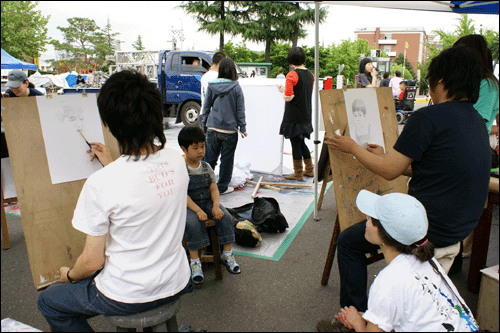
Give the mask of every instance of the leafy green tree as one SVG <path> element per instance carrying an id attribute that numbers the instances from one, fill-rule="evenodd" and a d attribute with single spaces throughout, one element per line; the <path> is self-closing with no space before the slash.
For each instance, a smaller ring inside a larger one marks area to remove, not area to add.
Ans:
<path id="1" fill-rule="evenodd" d="M 193 16 L 200 25 L 199 31 L 205 31 L 212 35 L 220 34 L 219 50 L 224 53 L 224 32 L 233 35 L 233 36 L 241 34 L 241 27 L 240 23 L 241 17 L 244 13 L 238 10 L 241 6 L 241 2 L 237 1 L 184 1 L 178 7 L 183 9 L 187 14 L 193 14 Z"/>
<path id="2" fill-rule="evenodd" d="M 68 18 L 69 27 L 57 27 L 63 34 L 64 42 L 62 43 L 56 40 L 51 41 L 57 51 L 64 51 L 66 55 L 63 60 L 52 61 L 54 67 L 68 68 L 77 67 L 83 68 L 104 63 L 107 55 L 113 54 L 113 38 L 119 33 L 112 33 L 109 21 L 103 32 L 97 25 L 93 19 L 75 17 L 73 18 Z"/>
<path id="3" fill-rule="evenodd" d="M 302 24 L 314 22 L 314 10 L 308 7 L 304 9 L 297 3 L 265 1 L 243 1 L 242 4 L 246 9 L 246 15 L 240 16 L 243 20 L 242 33 L 243 37 L 246 41 L 261 42 L 265 43 L 265 62 L 270 62 L 271 56 L 271 44 L 282 41 L 286 42 L 291 41 L 292 45 L 296 45 L 299 37 L 302 38 L 306 37 L 306 32 Z M 322 22 L 326 16 L 326 10 L 322 9 L 320 16 L 320 22 Z"/>
<path id="4" fill-rule="evenodd" d="M 3 49 L 14 57 L 29 62 L 33 62 L 34 58 L 39 58 L 41 54 L 46 51 L 45 45 L 49 42 L 46 25 L 51 15 L 43 16 L 39 10 L 33 10 L 40 2 L 22 1 L 1 1 L 1 44 Z"/>
<path id="5" fill-rule="evenodd" d="M 397 69 L 400 70 L 402 74 L 403 72 L 403 70 L 402 69 L 404 63 L 405 71 L 405 80 L 407 76 L 406 73 L 408 70 L 409 74 L 410 74 L 408 79 L 415 79 L 417 76 L 414 70 L 412 64 L 407 60 L 409 59 L 404 60 L 404 54 L 399 54 L 398 57 L 395 58 L 394 63 L 394 64 L 402 66 L 401 67 L 401 69 Z M 391 68 L 391 72 L 393 72 L 392 70 Z"/>
<path id="6" fill-rule="evenodd" d="M 141 51 L 145 49 L 145 48 L 142 43 L 142 39 L 140 35 L 138 35 L 138 37 L 135 43 L 131 45 L 138 51 Z"/>
<path id="7" fill-rule="evenodd" d="M 394 76 L 395 71 L 398 70 L 402 73 L 403 73 L 403 68 L 402 64 L 395 64 L 391 65 L 391 76 Z M 414 78 L 412 74 L 407 70 L 405 70 L 404 73 L 404 80 L 413 80 Z"/>
<path id="8" fill-rule="evenodd" d="M 242 42 L 236 45 L 233 44 L 231 40 L 225 44 L 224 53 L 231 58 L 234 62 L 258 62 L 257 60 L 259 57 L 259 53 L 249 50 L 246 45 Z"/>

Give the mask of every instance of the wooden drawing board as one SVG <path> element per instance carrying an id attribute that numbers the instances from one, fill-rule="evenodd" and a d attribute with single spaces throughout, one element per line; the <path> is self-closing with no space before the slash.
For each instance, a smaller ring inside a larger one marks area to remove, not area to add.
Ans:
<path id="1" fill-rule="evenodd" d="M 340 225 L 340 231 L 365 219 L 365 215 L 358 210 L 355 203 L 357 195 L 361 189 L 365 189 L 381 195 L 393 192 L 407 193 L 407 177 L 402 176 L 392 181 L 388 181 L 365 168 L 350 154 L 330 149 L 329 151 L 336 204 Z M 326 135 L 331 137 L 338 128 L 342 134 L 345 128 L 345 135 L 350 136 L 344 97 L 342 89 L 320 91 L 321 103 Z M 394 103 L 391 88 L 375 88 L 386 150 L 391 151 L 399 135 Z"/>
<path id="2" fill-rule="evenodd" d="M 62 266 L 72 267 L 81 253 L 85 243 L 85 234 L 74 229 L 71 222 L 78 198 L 85 180 L 57 184 L 53 185 L 51 179 L 37 106 L 36 97 L 8 98 L 2 99 L 2 115 L 11 164 L 21 213 L 21 218 L 34 284 L 37 289 L 43 288 L 54 282 L 59 280 L 58 270 Z M 120 156 L 117 142 L 108 129 L 103 127 L 105 145 L 110 148 L 113 160 Z M 78 103 L 79 96 L 75 94 L 75 102 Z M 56 100 L 58 96 L 51 97 Z"/>

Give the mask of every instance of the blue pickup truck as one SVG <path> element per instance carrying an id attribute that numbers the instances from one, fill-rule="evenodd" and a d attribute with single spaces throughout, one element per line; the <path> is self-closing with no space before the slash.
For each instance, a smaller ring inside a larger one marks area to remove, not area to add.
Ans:
<path id="1" fill-rule="evenodd" d="M 166 50 L 161 52 L 159 56 L 158 77 L 158 86 L 162 99 L 164 117 L 176 117 L 176 123 L 182 122 L 187 126 L 198 125 L 201 108 L 201 76 L 210 69 L 214 52 L 192 51 L 170 51 Z M 241 70 L 237 65 L 237 71 L 240 77 L 244 77 Z"/>

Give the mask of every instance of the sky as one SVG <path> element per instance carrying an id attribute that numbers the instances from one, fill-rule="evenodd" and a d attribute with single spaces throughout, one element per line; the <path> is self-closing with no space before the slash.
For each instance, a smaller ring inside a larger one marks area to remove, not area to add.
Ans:
<path id="1" fill-rule="evenodd" d="M 185 37 L 182 48 L 189 49 L 214 51 L 219 45 L 219 35 L 212 36 L 202 31 L 198 32 L 198 25 L 193 17 L 179 8 L 174 8 L 182 1 L 143 1 L 139 2 L 131 1 L 87 1 L 83 2 L 65 1 L 41 1 L 35 9 L 40 10 L 43 16 L 50 15 L 48 27 L 48 36 L 63 41 L 62 34 L 57 26 L 68 27 L 67 18 L 82 17 L 93 19 L 100 28 L 104 28 L 109 17 L 112 31 L 121 33 L 115 38 L 120 38 L 122 51 L 130 51 L 134 50 L 132 45 L 140 34 L 146 50 L 162 50 L 171 48 L 172 29 L 183 29 Z M 365 7 L 332 5 L 327 7 L 329 13 L 325 23 L 320 26 L 319 37 L 320 45 L 328 46 L 333 43 L 338 44 L 343 40 L 355 38 L 354 29 L 365 27 L 423 27 L 428 35 L 433 30 L 441 29 L 448 32 L 454 31 L 460 15 L 450 13 L 374 8 Z M 486 28 L 499 31 L 498 15 L 468 15 L 474 20 L 477 31 L 481 24 Z M 307 25 L 308 38 L 298 40 L 300 45 L 314 46 L 314 25 Z M 254 51 L 263 51 L 265 47 L 264 43 L 255 43 L 247 42 L 247 47 Z M 46 52 L 42 55 L 41 59 L 54 59 L 56 55 L 53 47 L 49 45 Z M 234 44 L 241 42 L 242 38 L 225 35 L 225 42 L 232 40 Z"/>

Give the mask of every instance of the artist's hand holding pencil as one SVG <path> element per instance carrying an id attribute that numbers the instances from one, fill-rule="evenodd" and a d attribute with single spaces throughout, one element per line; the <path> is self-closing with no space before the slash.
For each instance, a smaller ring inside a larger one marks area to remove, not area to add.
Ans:
<path id="1" fill-rule="evenodd" d="M 91 162 L 92 160 L 93 162 L 97 155 L 97 157 L 104 167 L 113 161 L 110 152 L 109 148 L 104 145 L 104 144 L 96 142 L 93 142 L 89 143 L 92 149 L 87 150 L 87 153 L 93 153 L 91 156 Z"/>

